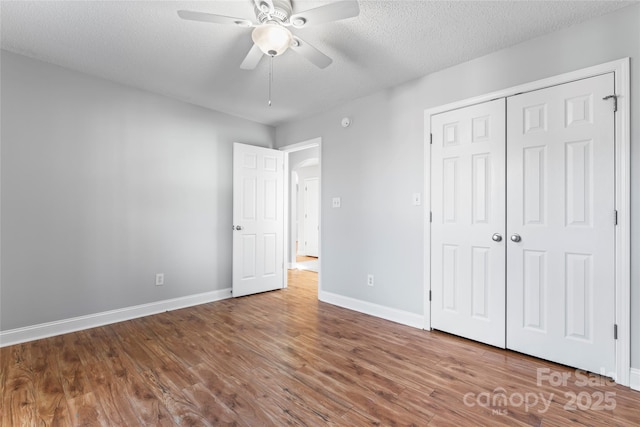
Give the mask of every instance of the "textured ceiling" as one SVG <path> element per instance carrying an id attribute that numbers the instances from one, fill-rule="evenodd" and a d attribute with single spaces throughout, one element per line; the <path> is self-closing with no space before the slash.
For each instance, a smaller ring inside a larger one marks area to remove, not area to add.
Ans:
<path id="1" fill-rule="evenodd" d="M 274 59 L 273 106 L 267 107 L 269 60 L 265 57 L 254 71 L 240 70 L 239 66 L 251 46 L 251 29 L 178 19 L 177 10 L 186 9 L 255 20 L 252 0 L 229 1 L 3 1 L 0 6 L 2 48 L 17 53 L 259 122 L 274 125 L 329 109 L 345 102 L 377 91 L 618 9 L 635 2 L 601 1 L 361 1 L 359 17 L 292 31 L 296 34 L 335 60 L 328 68 L 319 69 L 291 50 Z M 329 2 L 293 0 L 294 13 L 323 5 Z"/>

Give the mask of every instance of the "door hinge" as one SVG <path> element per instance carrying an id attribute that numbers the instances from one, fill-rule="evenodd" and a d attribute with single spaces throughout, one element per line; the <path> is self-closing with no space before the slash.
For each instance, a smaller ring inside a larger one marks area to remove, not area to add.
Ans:
<path id="1" fill-rule="evenodd" d="M 614 212 L 614 225 L 618 225 L 618 212 L 616 209 Z"/>
<path id="2" fill-rule="evenodd" d="M 433 291 L 429 290 L 429 300 L 431 303 L 432 299 L 432 292 Z"/>
<path id="3" fill-rule="evenodd" d="M 430 224 L 432 221 L 432 213 L 430 210 Z"/>
<path id="4" fill-rule="evenodd" d="M 612 98 L 614 101 L 614 113 L 617 112 L 618 108 L 618 96 L 614 94 L 615 95 L 609 95 L 604 97 L 603 100 L 607 100 Z"/>
<path id="5" fill-rule="evenodd" d="M 434 143 L 433 142 L 433 135 L 434 134 L 430 133 L 430 144 Z"/>
<path id="6" fill-rule="evenodd" d="M 614 324 L 614 339 L 617 340 L 618 338 L 618 325 L 616 324 Z"/>

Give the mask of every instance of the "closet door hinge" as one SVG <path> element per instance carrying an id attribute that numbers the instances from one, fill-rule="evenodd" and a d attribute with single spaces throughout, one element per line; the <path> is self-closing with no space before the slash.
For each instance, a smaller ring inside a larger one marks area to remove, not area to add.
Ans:
<path id="1" fill-rule="evenodd" d="M 430 133 L 430 139 L 429 137 L 430 141 L 430 145 L 431 144 L 433 143 L 433 135 L 434 134 Z"/>
<path id="2" fill-rule="evenodd" d="M 430 210 L 430 224 L 432 221 L 432 213 Z"/>
<path id="3" fill-rule="evenodd" d="M 617 340 L 618 338 L 618 325 L 616 324 L 614 324 L 614 340 Z"/>
<path id="4" fill-rule="evenodd" d="M 618 212 L 616 209 L 614 212 L 614 225 L 618 225 Z"/>
<path id="5" fill-rule="evenodd" d="M 431 303 L 432 299 L 432 292 L 433 291 L 429 290 L 429 300 Z"/>
<path id="6" fill-rule="evenodd" d="M 618 96 L 614 94 L 613 95 L 609 95 L 604 97 L 603 100 L 613 99 L 614 101 L 613 106 L 614 104 L 614 113 L 618 111 Z"/>

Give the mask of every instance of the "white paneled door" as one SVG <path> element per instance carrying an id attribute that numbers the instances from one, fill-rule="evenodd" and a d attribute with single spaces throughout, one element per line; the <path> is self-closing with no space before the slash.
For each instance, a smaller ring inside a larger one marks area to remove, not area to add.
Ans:
<path id="1" fill-rule="evenodd" d="M 505 114 L 505 99 L 485 103 L 431 116 L 432 141 L 431 150 L 431 205 L 432 209 L 431 256 L 431 324 L 434 328 L 500 347 L 505 347 Z"/>
<path id="2" fill-rule="evenodd" d="M 510 97 L 507 102 L 508 173 L 507 178 L 508 221 L 507 262 L 507 346 L 511 349 L 593 372 L 615 373 L 614 322 L 615 318 L 614 265 L 615 240 L 614 121 L 613 102 L 602 98 L 615 93 L 614 76 L 610 73 L 604 75 Z"/>
<path id="3" fill-rule="evenodd" d="M 431 116 L 431 199 L 432 213 L 431 236 L 431 326 L 436 329 L 597 373 L 615 374 L 615 213 L 614 105 L 609 96 L 615 93 L 613 72 Z"/>
<path id="4" fill-rule="evenodd" d="M 233 254 L 232 287 L 234 297 L 283 288 L 283 273 L 284 269 L 283 258 L 284 207 L 283 200 L 284 194 L 283 155 L 281 151 L 235 143 L 233 155 Z"/>
<path id="5" fill-rule="evenodd" d="M 308 256 L 318 257 L 319 249 L 319 193 L 320 183 L 319 178 L 309 178 L 304 180 L 304 209 L 303 228 L 304 232 L 303 241 L 304 254 Z"/>

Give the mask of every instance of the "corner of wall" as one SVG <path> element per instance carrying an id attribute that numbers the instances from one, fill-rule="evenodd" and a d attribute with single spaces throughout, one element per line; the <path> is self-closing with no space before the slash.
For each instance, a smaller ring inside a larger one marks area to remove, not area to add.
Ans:
<path id="1" fill-rule="evenodd" d="M 423 315 L 408 312 L 356 299 L 324 291 L 319 291 L 319 298 L 320 301 L 365 314 L 391 321 L 415 328 L 422 329 L 424 325 Z"/>

